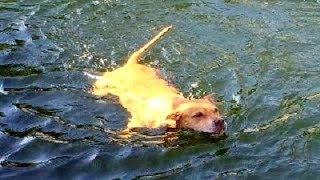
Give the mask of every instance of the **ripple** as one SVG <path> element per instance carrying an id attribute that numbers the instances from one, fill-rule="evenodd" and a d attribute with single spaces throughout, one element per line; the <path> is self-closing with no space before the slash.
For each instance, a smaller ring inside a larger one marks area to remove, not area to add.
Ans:
<path id="1" fill-rule="evenodd" d="M 3 161 L 2 163 L 0 159 L 1 165 L 1 166 L 8 167 L 12 167 L 10 168 L 16 167 L 20 168 L 25 167 L 32 167 L 38 165 L 37 163 L 25 163 L 21 162 L 7 161 Z"/>
<path id="2" fill-rule="evenodd" d="M 4 95 L 7 95 L 8 93 L 8 92 L 4 90 L 3 86 L 3 82 L 1 81 L 0 81 L 0 93 Z"/>
<path id="3" fill-rule="evenodd" d="M 5 153 L 5 154 L 1 156 L 3 157 L 0 157 L 0 162 L 1 166 L 6 166 L 4 165 L 12 166 L 10 165 L 15 166 L 15 165 L 19 166 L 19 163 L 17 163 L 11 162 L 6 160 L 9 156 L 19 151 L 24 147 L 35 139 L 34 137 L 25 137 L 23 138 L 18 142 L 14 145 L 13 146 L 13 147 L 10 151 Z"/>
<path id="4" fill-rule="evenodd" d="M 0 145 L 0 178 L 27 179 L 41 178 L 86 179 L 136 178 L 141 179 L 161 178 L 165 179 L 268 178 L 284 178 L 311 179 L 318 176 L 319 154 L 319 59 L 319 5 L 314 1 L 245 1 L 241 0 L 176 2 L 172 1 L 122 1 L 116 0 L 66 1 L 33 0 L 29 1 L 5 1 L 0 3 Z M 83 71 L 90 72 L 109 70 L 120 67 L 131 52 L 147 39 L 159 26 L 169 23 L 175 26 L 171 34 L 149 52 L 142 63 L 161 69 L 188 97 L 200 97 L 204 94 L 215 92 L 228 122 L 227 136 L 215 141 L 192 132 L 169 132 L 141 128 L 128 132 L 124 132 L 129 114 L 120 105 L 115 97 L 96 98 L 88 93 L 95 74 L 83 75 Z"/>
<path id="5" fill-rule="evenodd" d="M 18 76 L 24 76 L 40 74 L 42 73 L 42 71 L 34 67 L 29 67 L 22 65 L 0 65 L 0 76 L 7 76 L 11 77 Z"/>
<path id="6" fill-rule="evenodd" d="M 264 124 L 257 127 L 244 129 L 243 132 L 247 133 L 263 131 L 268 129 L 272 127 L 277 127 L 279 125 L 288 121 L 290 117 L 296 116 L 297 114 L 298 113 L 294 113 L 290 114 L 286 114 L 281 117 L 277 118 L 278 119 L 273 120 L 267 124 Z"/>
<path id="7" fill-rule="evenodd" d="M 29 143 L 35 139 L 34 137 L 24 137 L 21 141 L 20 143 L 19 141 L 19 145 L 21 146 Z"/>
<path id="8" fill-rule="evenodd" d="M 93 149 L 95 150 L 91 150 L 93 151 L 89 153 L 88 152 L 87 157 L 86 156 L 83 160 L 84 163 L 89 163 L 94 160 L 95 160 L 95 159 L 99 153 L 99 150 L 97 149 Z"/>

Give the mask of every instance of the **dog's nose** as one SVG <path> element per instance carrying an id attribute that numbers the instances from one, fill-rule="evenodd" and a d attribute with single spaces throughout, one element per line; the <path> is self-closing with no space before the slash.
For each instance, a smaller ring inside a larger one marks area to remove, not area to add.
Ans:
<path id="1" fill-rule="evenodd" d="M 224 119 L 220 118 L 216 120 L 215 119 L 214 124 L 215 128 L 220 130 L 224 130 L 225 128 L 225 123 Z"/>
<path id="2" fill-rule="evenodd" d="M 216 120 L 214 123 L 216 126 L 223 125 L 224 125 L 225 121 L 224 123 L 224 119 L 221 118 L 221 119 Z"/>

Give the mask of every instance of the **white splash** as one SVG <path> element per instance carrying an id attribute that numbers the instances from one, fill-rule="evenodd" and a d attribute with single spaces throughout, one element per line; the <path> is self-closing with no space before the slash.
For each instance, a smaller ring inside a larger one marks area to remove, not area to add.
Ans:
<path id="1" fill-rule="evenodd" d="M 199 86 L 199 82 L 194 82 L 189 85 L 193 88 L 198 88 Z"/>
<path id="2" fill-rule="evenodd" d="M 95 79 L 96 80 L 101 78 L 101 76 L 94 75 L 88 72 L 83 72 L 84 75 L 90 77 L 88 78 Z"/>
<path id="3" fill-rule="evenodd" d="M 232 99 L 236 101 L 237 104 L 241 104 L 240 103 L 241 96 L 239 95 L 233 94 L 232 97 Z"/>
<path id="4" fill-rule="evenodd" d="M 101 3 L 98 1 L 93 1 L 92 3 L 93 5 L 97 5 Z"/>
<path id="5" fill-rule="evenodd" d="M 0 163 L 2 163 L 4 161 L 6 161 L 4 160 L 8 157 L 6 156 L 2 156 L 4 157 L 0 157 Z M 0 164 L 0 167 L 2 167 L 1 164 Z"/>
<path id="6" fill-rule="evenodd" d="M 98 154 L 96 152 L 95 154 L 91 154 L 87 159 L 88 161 L 92 161 L 96 158 Z"/>
<path id="7" fill-rule="evenodd" d="M 36 138 L 34 137 L 29 136 L 24 138 L 23 137 L 22 141 L 19 142 L 19 145 L 24 145 L 30 142 Z"/>
<path id="8" fill-rule="evenodd" d="M 3 83 L 1 81 L 0 88 L 0 93 L 6 95 L 9 93 L 5 91 L 3 87 Z"/>

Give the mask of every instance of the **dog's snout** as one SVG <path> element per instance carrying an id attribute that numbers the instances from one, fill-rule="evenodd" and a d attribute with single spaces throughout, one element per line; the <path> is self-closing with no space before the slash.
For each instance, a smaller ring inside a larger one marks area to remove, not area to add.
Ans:
<path id="1" fill-rule="evenodd" d="M 214 128 L 217 132 L 223 132 L 226 128 L 226 124 L 223 118 L 218 118 L 220 119 L 216 119 L 213 124 Z"/>
<path id="2" fill-rule="evenodd" d="M 225 121 L 224 123 L 224 119 L 220 118 L 221 119 L 218 119 L 215 121 L 214 122 L 215 125 L 218 126 L 224 125 Z"/>

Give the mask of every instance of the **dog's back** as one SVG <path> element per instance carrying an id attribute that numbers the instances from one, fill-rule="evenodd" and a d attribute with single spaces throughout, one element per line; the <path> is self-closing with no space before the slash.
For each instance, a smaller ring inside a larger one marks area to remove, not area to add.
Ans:
<path id="1" fill-rule="evenodd" d="M 176 96 L 180 96 L 178 91 L 162 78 L 161 77 L 156 69 L 144 65 L 138 64 L 140 59 L 145 52 L 149 49 L 167 32 L 173 27 L 171 26 L 166 27 L 137 51 L 132 54 L 125 65 L 111 72 L 107 72 L 95 82 L 93 92 L 96 95 L 101 95 L 112 94 L 118 96 L 122 105 L 130 112 L 132 117 L 129 122 L 128 127 L 148 127 L 153 128 L 169 124 L 170 126 L 170 121 L 166 120 L 166 116 L 172 111 L 172 99 Z M 172 125 L 175 122 L 171 122 Z"/>

